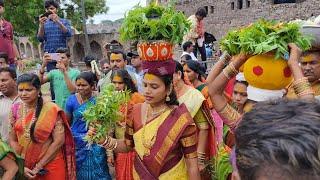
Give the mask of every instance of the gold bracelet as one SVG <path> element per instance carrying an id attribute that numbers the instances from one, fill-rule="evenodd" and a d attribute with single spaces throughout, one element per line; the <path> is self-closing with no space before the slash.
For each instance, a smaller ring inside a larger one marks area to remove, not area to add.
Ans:
<path id="1" fill-rule="evenodd" d="M 302 78 L 297 80 L 293 83 L 293 87 L 296 94 L 298 95 L 305 94 L 305 92 L 310 93 L 310 92 L 312 89 L 310 84 L 307 78 L 305 77 Z"/>
<path id="2" fill-rule="evenodd" d="M 298 94 L 299 97 L 307 95 L 314 95 L 314 92 L 311 90 L 307 90 Z"/>
<path id="3" fill-rule="evenodd" d="M 104 146 L 107 150 L 111 150 L 112 151 L 117 148 L 118 142 L 117 144 L 117 140 L 109 137 L 110 139 L 109 143 L 108 143 Z"/>
<path id="4" fill-rule="evenodd" d="M 234 66 L 232 62 L 230 63 L 229 64 L 229 65 L 223 69 L 223 73 L 227 79 L 231 79 L 232 78 L 238 74 L 238 72 Z"/>
<path id="5" fill-rule="evenodd" d="M 105 141 L 100 145 L 104 147 L 108 144 L 109 144 L 110 138 L 109 136 L 108 136 L 107 135 Z"/>

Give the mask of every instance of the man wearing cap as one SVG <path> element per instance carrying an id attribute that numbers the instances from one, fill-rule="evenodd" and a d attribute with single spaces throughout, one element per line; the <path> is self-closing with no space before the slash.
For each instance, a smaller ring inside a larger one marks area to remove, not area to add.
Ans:
<path id="1" fill-rule="evenodd" d="M 20 64 L 17 60 L 21 59 L 17 48 L 14 42 L 13 29 L 13 27 L 11 23 L 5 20 L 3 16 L 4 16 L 5 9 L 4 8 L 4 1 L 2 0 L 0 0 L 0 52 L 3 52 L 7 54 L 8 58 L 8 62 L 10 66 L 11 67 L 15 68 L 15 64 L 18 63 Z"/>
<path id="2" fill-rule="evenodd" d="M 143 72 L 141 59 L 137 51 L 132 51 L 127 54 L 127 56 L 131 58 L 131 63 L 133 67 L 133 71 L 135 75 L 137 82 L 136 86 L 137 86 L 139 94 L 143 92 L 143 88 L 142 85 L 144 72 Z"/>
<path id="3" fill-rule="evenodd" d="M 317 99 L 320 100 L 320 80 L 319 82 L 320 76 L 320 51 L 309 51 L 305 53 L 304 54 L 300 60 L 300 65 L 305 77 L 306 77 L 311 85 Z M 289 86 L 288 85 L 286 97 L 289 99 L 297 99 L 298 97 L 293 88 L 292 83 Z"/>
<path id="4" fill-rule="evenodd" d="M 119 49 L 115 49 L 117 50 L 113 50 L 110 55 L 110 61 L 111 71 L 109 71 L 105 77 L 99 80 L 98 84 L 98 88 L 100 92 L 101 90 L 101 88 L 106 85 L 110 83 L 111 83 L 111 76 L 113 71 L 121 69 L 126 69 L 130 75 L 133 81 L 136 83 L 136 77 L 134 73 L 127 68 L 127 57 L 124 51 L 123 51 Z"/>

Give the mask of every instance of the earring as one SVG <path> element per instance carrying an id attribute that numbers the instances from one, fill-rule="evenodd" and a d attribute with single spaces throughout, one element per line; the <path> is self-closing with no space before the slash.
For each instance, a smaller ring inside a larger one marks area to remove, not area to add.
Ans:
<path id="1" fill-rule="evenodd" d="M 166 102 L 169 102 L 171 100 L 169 96 L 169 94 L 167 94 L 166 98 Z"/>

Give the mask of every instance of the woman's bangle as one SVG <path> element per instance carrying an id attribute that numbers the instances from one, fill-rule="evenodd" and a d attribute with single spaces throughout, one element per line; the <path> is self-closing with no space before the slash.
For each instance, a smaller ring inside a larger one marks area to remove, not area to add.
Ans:
<path id="1" fill-rule="evenodd" d="M 299 79 L 295 81 L 294 80 L 293 86 L 295 93 L 299 96 L 310 95 L 314 94 L 314 93 L 308 80 L 306 77 L 302 77 L 304 78 Z"/>
<path id="2" fill-rule="evenodd" d="M 238 74 L 238 70 L 236 70 L 236 69 L 233 64 L 234 63 L 229 63 L 229 65 L 223 69 L 223 73 L 227 79 L 231 79 L 232 78 Z"/>
<path id="3" fill-rule="evenodd" d="M 109 136 L 107 136 L 105 142 L 101 145 L 104 147 L 108 150 L 112 151 L 117 148 L 118 142 L 117 144 L 117 140 L 112 138 Z"/>

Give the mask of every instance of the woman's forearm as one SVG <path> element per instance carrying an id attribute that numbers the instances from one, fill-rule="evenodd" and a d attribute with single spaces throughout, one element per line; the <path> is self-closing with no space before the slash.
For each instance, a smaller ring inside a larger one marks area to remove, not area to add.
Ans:
<path id="1" fill-rule="evenodd" d="M 117 146 L 114 150 L 115 153 L 126 153 L 132 151 L 133 149 L 125 143 L 125 140 L 117 140 Z"/>
<path id="2" fill-rule="evenodd" d="M 40 161 L 36 164 L 42 168 L 45 166 L 57 156 L 58 152 L 63 145 L 64 143 L 64 138 L 61 142 L 61 139 L 59 142 L 55 141 L 50 145 L 47 151 Z"/>
<path id="3" fill-rule="evenodd" d="M 198 143 L 197 152 L 204 153 L 206 152 L 207 143 L 208 139 L 208 130 L 206 129 L 200 129 L 198 137 Z"/>
<path id="4" fill-rule="evenodd" d="M 201 178 L 198 166 L 197 159 L 198 158 L 189 158 L 191 159 L 186 159 L 187 170 L 189 178 L 189 179 L 194 180 L 200 180 Z"/>

